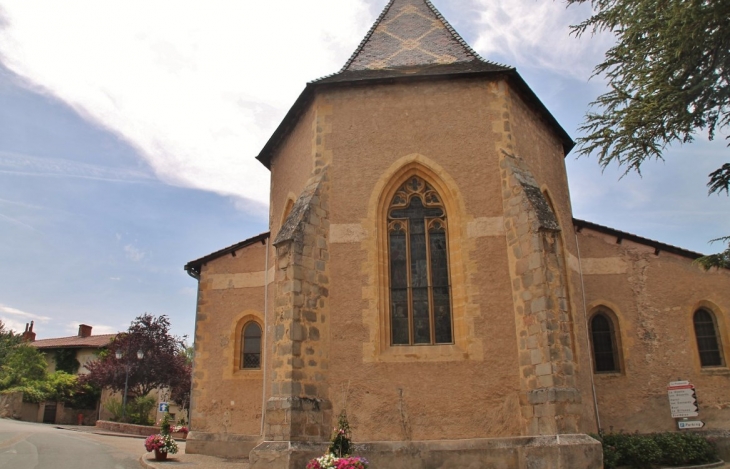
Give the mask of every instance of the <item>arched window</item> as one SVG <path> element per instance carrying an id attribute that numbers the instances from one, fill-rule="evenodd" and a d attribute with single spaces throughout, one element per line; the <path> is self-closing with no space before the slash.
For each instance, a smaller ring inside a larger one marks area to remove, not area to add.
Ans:
<path id="1" fill-rule="evenodd" d="M 258 323 L 252 321 L 245 325 L 242 330 L 241 343 L 241 352 L 240 369 L 261 369 L 262 330 Z"/>
<path id="2" fill-rule="evenodd" d="M 389 252 L 391 340 L 393 345 L 453 344 L 451 304 L 451 290 L 448 260 L 446 212 L 440 197 L 432 187 L 421 178 L 413 176 L 398 189 L 388 209 L 388 230 Z"/>
<path id="3" fill-rule="evenodd" d="M 616 333 L 613 321 L 605 312 L 597 312 L 591 319 L 590 324 L 594 363 L 594 369 L 596 373 L 615 372 L 619 372 L 620 370 L 618 351 L 616 340 Z"/>
<path id="4" fill-rule="evenodd" d="M 705 309 L 700 309 L 695 312 L 693 319 L 695 332 L 701 365 L 702 367 L 723 366 L 723 358 L 720 349 L 720 342 L 718 336 L 714 315 L 709 311 Z"/>

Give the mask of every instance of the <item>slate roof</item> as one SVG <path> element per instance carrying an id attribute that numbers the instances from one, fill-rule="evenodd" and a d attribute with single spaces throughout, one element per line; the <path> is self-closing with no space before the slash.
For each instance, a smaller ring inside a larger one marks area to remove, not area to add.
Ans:
<path id="1" fill-rule="evenodd" d="M 436 9 L 429 0 L 391 0 L 355 52 L 340 71 L 375 70 L 408 66 L 436 64 L 451 64 L 483 60 L 461 37 Z"/>
<path id="2" fill-rule="evenodd" d="M 206 263 L 238 250 L 259 242 L 264 243 L 270 236 L 270 232 L 265 232 L 230 246 L 217 251 L 195 260 L 189 262 L 184 266 L 184 270 L 188 272 L 189 275 L 195 278 L 199 278 L 201 267 Z"/>
<path id="3" fill-rule="evenodd" d="M 428 0 L 391 0 L 354 53 L 339 72 L 313 81 L 308 84 L 256 158 L 269 169 L 272 157 L 278 147 L 294 127 L 318 90 L 325 87 L 387 83 L 406 80 L 456 79 L 482 76 L 497 77 L 501 75 L 514 85 L 526 101 L 530 103 L 556 132 L 561 140 L 566 156 L 575 143 L 520 76 L 514 68 L 484 60 L 469 46 Z"/>
<path id="4" fill-rule="evenodd" d="M 28 345 L 42 349 L 61 348 L 101 348 L 107 346 L 109 343 L 117 334 L 102 334 L 98 335 L 93 335 L 86 337 L 75 336 L 59 338 L 43 339 L 28 343 Z"/>

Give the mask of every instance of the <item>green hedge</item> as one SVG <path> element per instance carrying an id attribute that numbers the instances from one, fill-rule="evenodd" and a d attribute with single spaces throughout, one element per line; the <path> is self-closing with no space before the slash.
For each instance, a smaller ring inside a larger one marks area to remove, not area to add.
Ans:
<path id="1" fill-rule="evenodd" d="M 670 432 L 651 434 L 601 433 L 597 435 L 591 435 L 602 443 L 604 458 L 604 468 L 611 469 L 621 466 L 628 466 L 632 468 L 645 469 L 657 466 L 685 466 L 703 464 L 719 461 L 719 457 L 715 446 L 703 436 L 696 433 L 688 433 Z"/>

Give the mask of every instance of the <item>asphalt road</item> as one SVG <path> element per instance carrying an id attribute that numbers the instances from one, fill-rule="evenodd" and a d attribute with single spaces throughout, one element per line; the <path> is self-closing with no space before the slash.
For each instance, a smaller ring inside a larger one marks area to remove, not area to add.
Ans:
<path id="1" fill-rule="evenodd" d="M 0 469 L 140 469 L 139 458 L 145 451 L 142 439 L 99 435 L 59 429 L 48 425 L 0 419 Z"/>

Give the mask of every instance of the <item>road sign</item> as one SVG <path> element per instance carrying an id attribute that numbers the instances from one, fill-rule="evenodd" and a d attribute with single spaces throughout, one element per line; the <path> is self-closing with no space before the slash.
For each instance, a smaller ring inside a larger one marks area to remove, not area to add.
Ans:
<path id="1" fill-rule="evenodd" d="M 685 418 L 698 416 L 698 408 L 694 386 L 687 381 L 676 381 L 670 383 L 668 387 L 668 394 L 672 418 Z"/>
<path id="2" fill-rule="evenodd" d="M 158 412 L 168 412 L 169 410 L 169 406 L 168 402 L 160 402 L 158 408 Z"/>
<path id="3" fill-rule="evenodd" d="M 704 426 L 704 422 L 700 421 L 679 421 L 678 424 L 678 428 L 681 429 L 696 429 L 701 428 Z"/>

